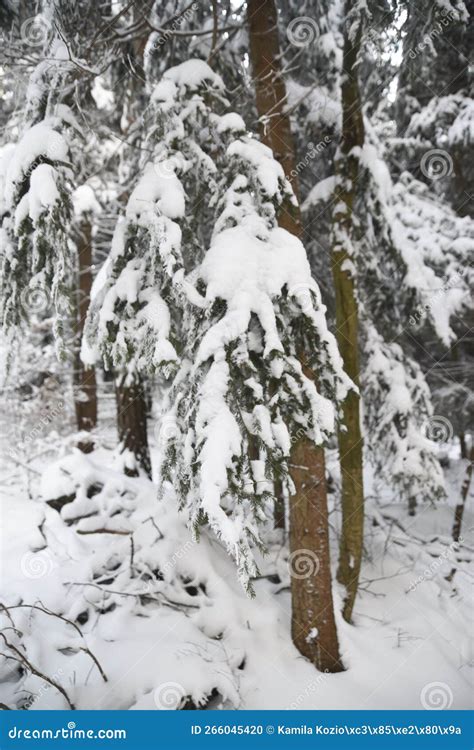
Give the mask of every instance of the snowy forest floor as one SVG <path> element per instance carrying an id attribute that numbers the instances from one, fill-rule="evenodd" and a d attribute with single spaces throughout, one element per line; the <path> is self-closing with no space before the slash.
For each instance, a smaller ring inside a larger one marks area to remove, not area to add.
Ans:
<path id="1" fill-rule="evenodd" d="M 1 669 L 0 701 L 11 708 L 66 709 L 69 702 L 77 709 L 153 709 L 196 708 L 281 709 L 364 709 L 469 708 L 472 681 L 471 596 L 474 517 L 467 505 L 460 544 L 456 548 L 451 539 L 453 514 L 464 472 L 460 460 L 452 456 L 447 473 L 451 497 L 436 508 L 421 505 L 416 518 L 410 518 L 405 507 L 374 488 L 373 477 L 368 476 L 366 550 L 353 626 L 338 618 L 340 644 L 346 671 L 335 675 L 320 673 L 298 653 L 291 641 L 288 551 L 282 531 L 267 531 L 268 554 L 262 560 L 253 600 L 247 596 L 237 580 L 234 565 L 214 537 L 204 532 L 197 543 L 179 515 L 171 493 L 158 500 L 156 485 L 143 478 L 128 478 L 115 468 L 113 451 L 103 447 L 86 456 L 71 448 L 58 432 L 38 435 L 47 447 L 25 465 L 9 461 L 0 477 L 2 542 L 1 624 L 3 664 Z M 337 476 L 331 498 L 332 553 L 335 568 L 337 548 Z M 57 511 L 45 499 L 74 498 Z M 340 610 L 341 593 L 335 584 L 335 603 Z M 329 467 L 332 472 L 337 458 L 330 453 Z M 451 582 L 445 578 L 454 567 L 456 572 Z"/>

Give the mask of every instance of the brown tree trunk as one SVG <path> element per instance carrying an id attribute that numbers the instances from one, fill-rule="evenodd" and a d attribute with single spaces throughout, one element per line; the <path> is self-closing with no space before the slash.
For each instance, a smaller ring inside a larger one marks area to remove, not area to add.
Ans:
<path id="1" fill-rule="evenodd" d="M 304 437 L 293 443 L 291 458 L 291 471 L 296 490 L 290 501 L 290 562 L 292 609 L 292 637 L 296 646 L 318 669 L 332 672 L 342 670 L 340 658 L 332 594 L 328 526 L 327 494 L 324 449 Z M 297 197 L 299 193 L 295 165 L 295 153 L 289 117 L 285 112 L 286 88 L 281 69 L 276 7 L 273 0 L 248 0 L 248 18 L 250 55 L 256 87 L 256 104 L 260 122 L 262 141 L 270 147 L 283 168 Z M 279 219 L 280 226 L 299 237 L 303 234 L 299 208 L 285 205 Z"/>
<path id="2" fill-rule="evenodd" d="M 313 442 L 306 437 L 297 442 L 291 456 L 292 477 L 298 490 L 290 504 L 290 554 L 289 563 L 292 597 L 292 638 L 298 650 L 315 664 L 320 671 L 336 672 L 344 670 L 339 655 L 338 637 L 334 618 L 330 558 L 324 454 L 324 450 L 315 451 Z"/>
<path id="3" fill-rule="evenodd" d="M 138 476 L 140 468 L 144 470 L 147 475 L 151 478 L 151 463 L 148 443 L 147 424 L 147 411 L 146 396 L 143 382 L 137 372 L 130 374 L 121 374 L 116 378 L 117 425 L 120 444 L 120 451 L 124 456 L 124 472 L 129 476 Z"/>
<path id="4" fill-rule="evenodd" d="M 257 110 L 259 118 L 260 135 L 262 142 L 271 148 L 275 157 L 281 164 L 287 178 L 291 184 L 297 198 L 299 197 L 299 188 L 295 166 L 295 152 L 290 119 L 285 110 L 286 102 L 286 88 L 280 65 L 281 58 L 278 33 L 276 6 L 274 0 L 249 0 L 248 7 L 249 42 L 250 56 L 255 84 Z M 302 230 L 300 208 L 288 205 L 284 207 L 279 220 L 280 225 L 300 238 Z"/>
<path id="5" fill-rule="evenodd" d="M 461 490 L 461 495 L 460 502 L 456 505 L 455 509 L 452 533 L 452 537 L 456 547 L 461 539 L 461 534 L 464 512 L 472 479 L 474 464 L 474 445 L 471 445 L 469 459 Z M 447 581 L 451 582 L 455 576 L 457 568 L 453 567 L 450 572 L 446 577 Z"/>
<path id="6" fill-rule="evenodd" d="M 275 529 L 280 529 L 284 531 L 286 527 L 286 516 L 285 499 L 284 497 L 282 483 L 279 478 L 275 483 L 275 489 L 274 518 L 274 525 Z"/>
<path id="7" fill-rule="evenodd" d="M 115 389 L 117 412 L 117 427 L 121 453 L 124 455 L 124 471 L 129 476 L 138 476 L 140 468 L 151 478 L 151 463 L 148 440 L 147 421 L 148 407 L 144 383 L 140 373 L 118 372 L 115 378 Z M 140 115 L 144 108 L 145 78 L 143 67 L 143 55 L 148 37 L 148 30 L 144 35 L 136 37 L 130 44 L 129 60 L 133 72 L 130 76 L 127 92 L 128 96 L 123 101 L 124 110 L 122 119 L 125 136 L 128 132 L 130 127 Z M 133 7 L 133 13 L 135 22 L 150 9 L 152 3 L 147 0 L 139 8 Z M 135 159 L 138 159 L 140 145 L 137 140 L 133 145 Z M 122 193 L 122 200 L 127 201 L 128 193 Z"/>
<path id="8" fill-rule="evenodd" d="M 80 350 L 84 326 L 90 301 L 90 295 L 92 284 L 92 230 L 90 221 L 84 218 L 79 227 L 77 244 L 78 260 L 78 293 L 76 317 L 76 329 L 73 366 L 74 400 L 77 430 L 89 432 L 97 426 L 97 394 L 95 369 L 84 365 L 80 357 Z M 82 437 L 78 445 L 81 451 L 87 453 L 93 451 L 93 441 Z"/>
<path id="9" fill-rule="evenodd" d="M 461 489 L 461 497 L 460 502 L 456 505 L 452 533 L 453 541 L 457 543 L 460 539 L 464 512 L 472 478 L 474 462 L 474 446 L 471 446 L 469 459 L 465 475 Z"/>
<path id="10" fill-rule="evenodd" d="M 343 124 L 342 135 L 335 161 L 335 208 L 333 218 L 333 249 L 332 264 L 336 303 L 336 336 L 346 371 L 355 384 L 359 386 L 358 306 L 351 249 L 353 229 L 353 210 L 359 167 L 359 158 L 354 148 L 364 146 L 364 128 L 356 66 L 361 42 L 361 23 L 359 23 L 355 34 L 347 21 L 344 32 L 342 91 Z M 342 491 L 342 524 L 339 563 L 337 579 L 345 588 L 346 594 L 343 611 L 344 618 L 350 622 L 358 587 L 363 547 L 364 507 L 363 474 L 363 447 L 360 423 L 360 411 L 359 396 L 351 390 L 342 405 L 343 419 L 338 435 Z M 345 18 L 353 10 L 354 0 L 345 0 Z"/>

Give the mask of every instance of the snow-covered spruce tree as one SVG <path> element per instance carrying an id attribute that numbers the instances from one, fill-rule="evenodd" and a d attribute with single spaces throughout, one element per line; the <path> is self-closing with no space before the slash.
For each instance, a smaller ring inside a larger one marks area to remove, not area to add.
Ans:
<path id="1" fill-rule="evenodd" d="M 45 310 L 51 297 L 56 310 L 56 332 L 61 342 L 61 334 L 70 313 L 69 293 L 71 288 L 74 249 L 70 241 L 69 231 L 72 211 L 71 195 L 73 190 L 70 140 L 78 127 L 69 107 L 54 103 L 54 87 L 60 79 L 59 65 L 40 63 L 32 75 L 27 96 L 27 113 L 29 118 L 16 145 L 7 155 L 8 161 L 4 175 L 1 225 L 2 281 L 2 324 L 7 329 L 12 329 L 28 318 L 29 312 L 40 309 L 41 299 Z M 51 55 L 61 60 L 65 48 L 52 44 Z M 52 82 L 51 99 L 46 93 Z"/>
<path id="2" fill-rule="evenodd" d="M 178 357 L 176 350 L 183 346 L 180 325 L 182 286 L 185 264 L 191 267 L 203 254 L 199 244 L 206 232 L 204 207 L 188 217 L 184 197 L 189 196 L 191 207 L 207 192 L 207 201 L 214 190 L 215 165 L 202 147 L 202 140 L 211 149 L 210 132 L 213 112 L 205 101 L 223 97 L 222 81 L 202 61 L 196 60 L 169 70 L 152 92 L 146 117 L 135 124 L 146 132 L 141 153 L 146 155 L 138 165 L 141 174 L 132 190 L 123 216 L 119 218 L 115 231 L 110 255 L 95 282 L 92 303 L 86 328 L 83 360 L 94 363 L 101 355 L 107 368 L 123 374 L 121 389 L 134 387 L 136 376 L 161 369 L 169 377 L 176 368 Z M 124 435 L 126 473 L 135 473 L 140 465 L 149 471 L 149 461 L 143 453 L 143 442 L 132 442 Z"/>
<path id="3" fill-rule="evenodd" d="M 469 387 L 472 362 L 470 331 L 472 324 L 472 292 L 474 281 L 474 270 L 471 262 L 474 252 L 474 220 L 468 216 L 460 217 L 441 198 L 433 196 L 431 188 L 404 172 L 393 190 L 393 220 L 394 236 L 407 267 L 406 285 L 412 288 L 415 302 L 407 311 L 409 336 L 419 360 L 426 371 L 436 413 L 425 421 L 424 433 L 439 441 L 449 441 L 455 434 L 459 440 L 462 458 L 468 454 L 466 437 L 473 419 L 474 409 Z"/>
<path id="4" fill-rule="evenodd" d="M 474 143 L 474 136 L 472 131 L 474 78 L 472 68 L 472 50 L 474 42 L 474 3 L 470 0 L 443 0 L 415 2 L 405 0 L 400 4 L 407 17 L 403 26 L 404 40 L 395 107 L 398 141 L 396 152 L 398 165 L 413 172 L 414 176 L 430 184 L 434 193 L 447 199 L 460 215 L 474 215 L 474 205 L 471 197 L 474 186 L 471 166 Z M 420 23 L 420 18 L 426 19 L 426 23 Z"/>
<path id="5" fill-rule="evenodd" d="M 7 330 L 16 331 L 36 313 L 45 315 L 54 302 L 54 329 L 57 351 L 61 360 L 69 362 L 73 372 L 73 388 L 77 427 L 81 433 L 95 428 L 97 412 L 95 374 L 93 370 L 84 368 L 79 358 L 81 325 L 88 303 L 88 290 L 91 278 L 91 225 L 76 211 L 83 173 L 85 169 L 84 158 L 78 158 L 84 147 L 81 128 L 71 108 L 65 102 L 72 102 L 76 86 L 77 70 L 71 62 L 65 43 L 45 32 L 54 26 L 40 16 L 44 35 L 40 38 L 48 57 L 33 68 L 25 94 L 26 102 L 24 118 L 19 127 L 19 140 L 3 161 L 8 162 L 3 171 L 2 203 L 3 325 Z M 90 451 L 92 444 L 89 438 L 80 438 L 79 448 Z"/>
<path id="6" fill-rule="evenodd" d="M 444 487 L 435 444 L 423 439 L 427 430 L 427 420 L 432 412 L 429 389 L 420 370 L 412 356 L 406 334 L 410 312 L 417 304 L 416 290 L 410 285 L 409 272 L 398 243 L 393 212 L 392 185 L 388 171 L 373 145 L 366 142 L 359 153 L 359 179 L 354 211 L 357 218 L 353 239 L 353 270 L 357 279 L 361 329 L 360 341 L 362 365 L 361 382 L 365 435 L 378 434 L 379 440 L 368 439 L 366 455 L 376 470 L 377 475 L 386 479 L 413 512 L 418 499 L 433 500 L 444 495 Z M 409 389 L 413 409 L 406 409 L 400 404 L 402 418 L 397 420 L 397 429 L 384 432 L 380 426 L 386 422 L 387 393 L 391 391 L 393 400 L 402 381 L 405 395 Z M 422 497 L 416 494 L 415 490 L 421 467 L 426 480 Z M 390 472 L 386 456 L 399 456 L 398 472 Z M 374 355 L 383 347 L 384 368 L 374 364 Z M 406 461 L 405 447 L 410 442 L 412 447 L 411 461 Z M 413 457 L 418 448 L 419 452 L 416 462 Z M 413 438 L 416 433 L 420 436 L 420 441 Z"/>
<path id="7" fill-rule="evenodd" d="M 148 81 L 158 81 L 164 71 L 190 58 L 207 60 L 212 69 L 222 77 L 231 96 L 239 95 L 239 111 L 248 111 L 251 94 L 247 86 L 247 81 L 242 81 L 244 69 L 243 60 L 246 52 L 247 42 L 243 20 L 244 6 L 238 7 L 230 0 L 216 0 L 212 3 L 188 2 L 184 0 L 154 1 L 150 6 L 147 26 L 143 21 L 143 11 L 141 7 L 139 16 L 144 29 L 149 33 L 144 52 L 145 70 Z"/>
<path id="8" fill-rule="evenodd" d="M 468 216 L 461 217 L 441 199 L 435 199 L 429 187 L 405 171 L 393 186 L 390 204 L 388 208 L 394 242 L 406 268 L 405 285 L 413 291 L 414 307 L 408 307 L 409 317 L 408 321 L 411 331 L 420 331 L 426 323 L 431 326 L 442 345 L 447 348 L 456 340 L 456 316 L 461 317 L 470 310 L 471 294 L 474 270 L 471 260 L 474 252 L 474 220 Z"/>
<path id="9" fill-rule="evenodd" d="M 407 357 L 399 343 L 384 341 L 374 326 L 368 325 L 365 331 L 365 365 L 363 375 L 364 402 L 368 404 L 366 419 L 366 432 L 370 456 L 374 465 L 377 480 L 393 484 L 407 501 L 410 513 L 414 514 L 416 506 L 420 500 L 434 501 L 444 496 L 444 476 L 433 444 L 431 422 L 433 415 L 430 390 L 419 364 L 414 359 Z M 375 410 L 369 407 L 374 401 L 379 405 Z"/>
<path id="10" fill-rule="evenodd" d="M 280 206 L 294 199 L 281 167 L 268 147 L 248 136 L 240 116 L 230 114 L 214 119 L 217 144 L 224 135 L 229 144 L 215 155 L 219 184 L 219 201 L 210 246 L 203 260 L 185 279 L 184 328 L 186 339 L 182 363 L 170 395 L 171 407 L 166 418 L 175 425 L 162 469 L 163 480 L 171 481 L 197 532 L 201 524 L 209 524 L 235 558 L 241 579 L 249 589 L 256 570 L 253 548 L 262 546 L 260 527 L 273 519 L 274 485 L 281 480 L 288 494 L 294 491 L 289 461 L 292 442 L 306 438 L 319 446 L 335 428 L 335 402 L 344 396 L 350 383 L 344 374 L 335 341 L 327 329 L 318 288 L 311 276 L 303 245 L 296 237 L 277 225 Z M 313 646 L 313 663 L 331 670 L 341 669 L 338 652 L 318 633 L 327 603 L 320 602 L 319 610 L 306 613 L 306 642 Z M 295 549 L 293 565 L 308 563 L 310 579 L 318 562 L 318 549 L 303 549 Z M 295 476 L 302 467 L 297 466 L 294 478 L 303 494 L 312 487 L 310 471 L 305 482 Z M 300 362 L 300 352 L 306 352 L 307 371 Z M 317 372 L 318 388 L 308 373 Z"/>
<path id="11" fill-rule="evenodd" d="M 261 141 L 271 149 L 275 158 L 281 165 L 287 178 L 292 186 L 295 196 L 299 196 L 299 186 L 295 170 L 295 154 L 290 119 L 286 112 L 287 100 L 285 82 L 281 68 L 281 59 L 276 6 L 273 0 L 258 2 L 252 1 L 248 3 L 247 11 L 250 60 L 255 92 L 255 104 L 258 115 L 259 127 Z M 280 209 L 279 224 L 296 236 L 301 237 L 301 217 L 299 208 L 292 200 Z M 275 488 L 276 503 L 275 508 L 275 527 L 284 529 L 286 525 L 286 510 L 282 487 L 278 484 Z M 324 474 L 324 456 L 320 462 Z"/>
<path id="12" fill-rule="evenodd" d="M 118 102 L 118 121 L 114 121 L 123 144 L 120 149 L 119 164 L 120 188 L 117 192 L 118 214 L 122 213 L 140 172 L 146 165 L 141 158 L 145 139 L 149 133 L 154 105 L 149 103 L 149 91 L 155 81 L 160 79 L 166 67 L 189 56 L 190 50 L 198 49 L 205 58 L 210 51 L 207 39 L 214 38 L 213 13 L 197 3 L 173 2 L 167 3 L 149 2 L 142 8 L 131 7 L 118 14 L 107 36 L 107 44 L 119 45 L 123 53 L 112 61 L 105 77 L 100 79 L 100 89 L 106 85 L 107 96 L 113 99 L 116 86 L 124 95 Z M 115 375 L 119 440 L 125 459 L 127 473 L 134 472 L 140 464 L 149 474 L 150 464 L 146 424 L 150 390 L 144 372 L 137 369 L 131 359 L 123 370 L 117 369 Z M 200 181 L 200 170 L 196 170 L 194 177 L 198 190 L 193 188 L 192 194 L 197 202 L 205 195 L 207 180 Z M 222 23 L 228 29 L 228 22 L 223 20 L 231 14 L 230 2 L 218 5 Z M 189 225 L 188 234 L 194 233 L 194 246 L 199 247 L 205 222 L 201 220 L 201 226 L 196 231 Z M 193 28 L 200 29 L 196 38 Z M 221 35 L 219 20 L 219 39 Z"/>
<path id="13" fill-rule="evenodd" d="M 351 233 L 352 265 L 345 265 L 346 275 L 352 272 L 357 289 L 355 301 L 359 308 L 362 394 L 366 432 L 379 420 L 378 409 L 382 406 L 387 384 L 381 380 L 379 397 L 365 400 L 364 395 L 364 369 L 372 350 L 365 351 L 365 344 L 370 338 L 370 331 L 374 328 L 387 344 L 397 339 L 403 350 L 407 374 L 406 385 L 415 384 L 415 380 L 409 376 L 416 366 L 412 360 L 412 344 L 406 334 L 409 319 L 417 305 L 421 303 L 422 290 L 417 288 L 404 253 L 409 253 L 407 241 L 402 241 L 397 225 L 395 204 L 397 199 L 387 166 L 382 157 L 383 149 L 366 114 L 360 128 L 364 135 L 361 143 L 350 150 L 350 161 L 357 169 L 357 182 L 352 175 L 352 211 L 353 217 Z M 439 482 L 440 470 L 430 471 L 431 462 L 437 463 L 435 443 L 425 442 L 419 461 L 426 459 L 425 476 L 430 476 L 432 481 L 425 485 L 424 497 L 433 499 L 442 495 L 443 487 Z M 401 445 L 398 440 L 394 443 L 370 441 L 367 447 L 367 458 L 379 469 L 384 466 L 384 455 L 396 455 Z M 420 408 L 409 414 L 410 430 L 406 420 L 401 420 L 399 436 L 403 443 L 405 437 L 404 430 L 425 434 L 427 427 L 425 415 L 431 414 L 429 403 L 424 410 Z M 401 475 L 386 477 L 413 509 L 414 497 L 405 492 L 410 483 L 410 463 L 406 462 L 406 474 L 401 485 L 397 480 Z M 316 186 L 308 197 L 306 204 L 326 202 L 329 197 L 326 182 Z M 336 205 L 336 211 L 343 219 L 345 211 L 338 211 L 348 204 L 344 201 Z M 400 353 L 398 350 L 392 366 L 398 371 L 400 364 Z M 395 354 L 389 345 L 385 350 L 386 358 Z M 355 105 L 350 111 L 354 117 L 358 110 Z M 386 435 L 387 439 L 395 436 L 390 430 Z M 350 133 L 351 138 L 356 132 L 355 126 Z M 370 393 L 374 393 L 373 378 Z M 414 403 L 420 400 L 413 394 Z M 423 393 L 428 397 L 429 393 L 423 388 Z M 412 231 L 407 227 L 408 237 Z"/>
<path id="14" fill-rule="evenodd" d="M 432 399 L 425 377 L 416 360 L 420 356 L 414 336 L 433 329 L 442 347 L 450 347 L 456 338 L 455 325 L 469 307 L 469 287 L 472 282 L 472 270 L 468 265 L 474 239 L 472 219 L 459 217 L 441 201 L 434 202 L 426 186 L 405 173 L 394 186 L 385 164 L 377 154 L 380 147 L 367 143 L 361 153 L 361 197 L 358 212 L 362 223 L 357 239 L 359 271 L 364 314 L 362 319 L 364 368 L 362 378 L 362 394 L 367 384 L 369 395 L 364 401 L 364 419 L 369 440 L 367 456 L 376 468 L 377 474 L 399 491 L 413 514 L 419 501 L 433 501 L 444 496 L 444 479 L 439 465 L 437 445 L 432 441 L 436 436 L 436 419 L 433 415 Z M 391 408 L 396 429 L 383 430 Z M 380 378 L 378 396 L 374 390 L 377 372 Z M 426 369 L 433 369 L 432 359 L 426 363 Z M 399 467 L 392 473 L 388 470 L 391 465 Z M 401 401 L 396 408 L 397 393 Z"/>
<path id="15" fill-rule="evenodd" d="M 335 626 L 328 528 L 329 529 L 325 456 L 323 445 L 318 445 L 301 432 L 292 442 L 290 460 L 295 488 L 289 502 L 289 530 L 290 554 L 298 556 L 302 547 L 317 555 L 320 564 L 316 579 L 312 576 L 293 576 L 291 588 L 292 604 L 292 637 L 297 648 L 320 668 L 339 669 L 337 631 Z M 274 0 L 252 2 L 247 7 L 250 46 L 250 59 L 255 81 L 255 102 L 259 117 L 262 141 L 269 147 L 280 164 L 297 197 L 300 193 L 299 170 L 296 165 L 295 148 L 290 118 L 287 109 L 286 87 L 282 68 L 277 9 Z M 301 239 L 303 230 L 299 206 L 290 199 L 278 205 L 277 218 L 279 226 Z M 286 506 L 282 484 L 279 478 L 274 484 L 275 506 L 275 519 L 278 526 L 284 526 Z M 305 375 L 317 381 L 318 375 L 311 371 L 306 362 L 307 352 L 301 348 L 296 351 Z M 308 638 L 307 634 L 315 626 L 319 634 L 317 641 Z M 315 613 L 314 618 L 308 616 L 308 612 Z"/>
<path id="16" fill-rule="evenodd" d="M 418 302 L 410 317 L 410 331 L 416 342 L 419 359 L 427 371 L 436 409 L 433 423 L 442 428 L 434 433 L 441 440 L 449 440 L 454 434 L 458 437 L 462 456 L 467 459 L 469 450 L 466 434 L 472 421 L 473 408 L 469 385 L 472 368 L 472 303 L 469 309 L 469 288 L 472 278 L 473 224 L 474 213 L 472 160 L 474 143 L 472 94 L 474 83 L 472 61 L 474 34 L 474 3 L 470 0 L 452 0 L 430 4 L 427 24 L 419 24 L 419 18 L 428 8 L 428 4 L 402 3 L 407 12 L 404 28 L 405 33 L 396 102 L 397 137 L 388 140 L 388 155 L 397 174 L 403 170 L 397 187 L 397 216 L 402 246 L 408 255 L 411 284 L 417 288 Z M 451 211 L 447 204 L 451 205 L 462 221 Z"/>

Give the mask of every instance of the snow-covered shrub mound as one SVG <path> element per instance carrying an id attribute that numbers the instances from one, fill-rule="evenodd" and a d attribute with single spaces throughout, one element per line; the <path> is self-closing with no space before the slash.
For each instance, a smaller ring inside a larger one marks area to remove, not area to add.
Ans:
<path id="1" fill-rule="evenodd" d="M 2 641 L 0 701 L 10 707 L 36 709 L 105 709 L 276 708 L 285 709 L 350 707 L 407 708 L 420 705 L 420 693 L 427 683 L 444 680 L 455 708 L 467 708 L 469 662 L 468 598 L 469 580 L 465 568 L 473 553 L 468 539 L 454 547 L 446 533 L 452 518 L 451 507 L 423 513 L 423 525 L 407 532 L 401 505 L 380 510 L 379 504 L 368 504 L 370 560 L 364 561 L 360 597 L 353 628 L 338 617 L 338 630 L 347 671 L 336 675 L 320 673 L 298 653 L 291 641 L 288 552 L 277 531 L 266 531 L 264 538 L 269 553 L 258 561 L 262 576 L 252 581 L 256 596 L 249 599 L 238 581 L 234 564 L 219 541 L 204 529 L 198 542 L 191 534 L 170 490 L 158 501 L 155 486 L 145 478 L 128 478 L 113 469 L 113 455 L 101 450 L 86 456 L 73 454 L 45 469 L 38 501 L 17 495 L 4 501 L 2 515 L 9 572 L 1 589 L 0 633 Z M 62 516 L 81 496 L 96 512 L 72 522 Z M 76 498 L 57 512 L 44 499 L 60 493 Z M 96 485 L 103 488 L 88 499 L 84 489 Z M 453 567 L 458 569 L 453 581 L 446 580 Z M 13 532 L 21 521 L 23 529 L 21 537 Z"/>
<path id="2" fill-rule="evenodd" d="M 257 606 L 246 598 L 237 581 L 232 563 L 220 546 L 203 535 L 197 544 L 176 511 L 176 502 L 169 496 L 158 502 L 154 485 L 146 479 L 130 478 L 103 466 L 104 454 L 87 456 L 78 453 L 57 461 L 43 475 L 39 510 L 37 518 L 39 533 L 19 562 L 20 574 L 5 596 L 1 623 L 2 629 L 14 627 L 4 644 L 9 661 L 4 664 L 12 693 L 5 700 L 19 707 L 38 708 L 96 707 L 105 708 L 192 708 L 216 705 L 239 707 L 239 676 L 246 659 L 246 641 L 252 640 L 251 631 L 261 639 L 272 621 L 277 640 L 283 638 L 276 611 L 257 614 Z M 136 657 L 149 642 L 149 660 Z"/>

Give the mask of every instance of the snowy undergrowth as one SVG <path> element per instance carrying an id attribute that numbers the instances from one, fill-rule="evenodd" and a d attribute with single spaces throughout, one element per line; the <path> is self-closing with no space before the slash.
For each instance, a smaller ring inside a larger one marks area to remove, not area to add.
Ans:
<path id="1" fill-rule="evenodd" d="M 346 672 L 334 675 L 320 673 L 298 653 L 291 642 L 288 552 L 277 531 L 266 531 L 267 555 L 259 561 L 261 578 L 254 582 L 256 597 L 249 598 L 237 580 L 234 564 L 215 538 L 203 530 L 199 543 L 193 538 L 169 493 L 158 501 L 155 485 L 143 478 L 129 479 L 113 469 L 112 454 L 100 449 L 88 457 L 77 452 L 50 465 L 30 498 L 16 489 L 6 493 L 2 503 L 3 564 L 9 567 L 1 591 L 3 632 L 0 701 L 11 707 L 65 709 L 69 702 L 78 709 L 275 708 L 422 708 L 433 683 L 442 683 L 441 694 L 453 708 L 468 708 L 471 656 L 469 652 L 469 533 L 473 531 L 471 514 L 465 520 L 464 542 L 458 552 L 450 543 L 449 534 L 453 509 L 448 505 L 420 510 L 419 518 L 409 519 L 403 506 L 368 503 L 367 548 L 353 627 L 337 619 Z M 445 580 L 455 561 L 458 569 L 452 583 Z M 55 498 L 54 507 L 44 501 Z"/>

